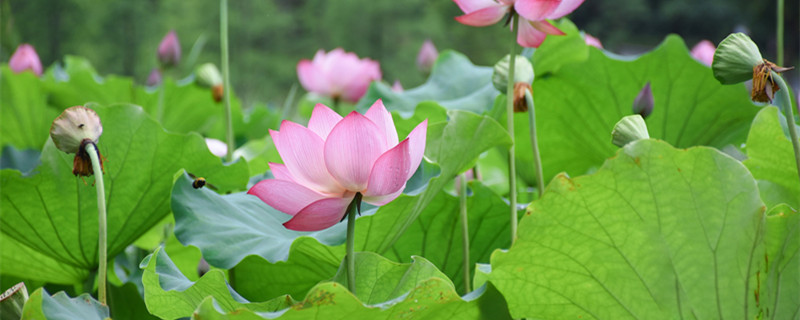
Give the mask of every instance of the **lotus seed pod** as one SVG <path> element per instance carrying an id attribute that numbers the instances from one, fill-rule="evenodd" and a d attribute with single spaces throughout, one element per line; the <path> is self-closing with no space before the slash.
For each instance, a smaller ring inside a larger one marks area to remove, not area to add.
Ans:
<path id="1" fill-rule="evenodd" d="M 654 107 L 654 99 L 650 83 L 648 82 L 640 91 L 635 99 L 633 103 L 633 112 L 642 116 L 642 118 L 647 118 L 651 114 Z"/>
<path id="2" fill-rule="evenodd" d="M 20 319 L 22 316 L 23 307 L 29 296 L 25 284 L 21 282 L 10 288 L 0 295 L 0 314 L 2 314 L 4 319 Z"/>
<path id="3" fill-rule="evenodd" d="M 205 63 L 198 67 L 195 71 L 198 83 L 199 84 L 205 87 L 213 88 L 215 86 L 222 84 L 223 82 L 222 76 L 218 68 L 212 63 Z"/>
<path id="4" fill-rule="evenodd" d="M 508 75 L 510 59 L 510 55 L 507 55 L 496 64 L 495 63 L 492 79 L 494 87 L 501 92 L 506 92 L 508 83 Z M 534 71 L 531 62 L 523 56 L 517 55 L 515 63 L 514 83 L 524 83 L 531 84 L 534 79 Z"/>
<path id="5" fill-rule="evenodd" d="M 50 132 L 51 137 L 55 145 L 58 149 L 68 153 L 78 153 L 83 141 L 87 139 L 96 144 L 103 130 L 100 119 L 94 110 L 81 106 L 74 106 L 63 111 L 62 114 L 53 121 Z"/>
<path id="6" fill-rule="evenodd" d="M 713 57 L 712 69 L 715 77 L 721 84 L 733 84 L 742 82 L 752 79 L 754 67 L 762 63 L 763 59 L 756 44 L 746 35 L 742 33 L 734 33 L 725 38 L 718 46 Z"/>
<path id="7" fill-rule="evenodd" d="M 649 139 L 650 137 L 648 133 L 646 124 L 643 118 L 638 114 L 623 117 L 620 121 L 616 123 L 612 132 L 612 141 L 617 147 L 622 147 L 631 142 L 642 139 Z"/>

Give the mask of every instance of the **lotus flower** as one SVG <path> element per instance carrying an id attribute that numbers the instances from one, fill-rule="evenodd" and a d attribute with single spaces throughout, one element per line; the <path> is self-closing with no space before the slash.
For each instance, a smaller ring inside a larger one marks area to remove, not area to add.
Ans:
<path id="1" fill-rule="evenodd" d="M 378 99 L 364 115 L 354 111 L 343 118 L 328 107 L 318 104 L 313 111 L 307 128 L 284 119 L 279 131 L 269 131 L 284 164 L 269 163 L 274 178 L 261 181 L 247 191 L 274 208 L 293 217 L 283 225 L 289 229 L 300 231 L 316 231 L 330 227 L 341 221 L 357 193 L 363 195 L 363 201 L 375 205 L 385 205 L 400 195 L 409 179 L 421 163 L 425 146 L 427 127 L 427 120 L 423 121 L 403 140 L 398 143 L 398 137 L 391 115 L 385 108 L 382 101 Z"/>
<path id="2" fill-rule="evenodd" d="M 595 37 L 594 37 L 587 33 L 585 33 L 584 36 L 585 43 L 590 46 L 591 46 L 595 47 L 599 49 L 603 49 L 603 46 L 600 40 Z"/>
<path id="3" fill-rule="evenodd" d="M 157 53 L 159 61 L 163 66 L 168 67 L 176 65 L 180 62 L 181 53 L 181 49 L 179 41 L 176 33 L 173 29 L 163 38 L 159 45 Z"/>
<path id="4" fill-rule="evenodd" d="M 319 50 L 311 61 L 305 59 L 300 61 L 297 66 L 298 77 L 303 87 L 308 91 L 335 99 L 342 99 L 352 103 L 356 102 L 365 94 L 368 87 L 372 81 L 381 79 L 382 75 L 378 63 L 367 58 L 361 60 L 354 53 L 346 52 L 342 48 L 337 48 L 326 54 L 323 50 Z"/>
<path id="5" fill-rule="evenodd" d="M 707 66 L 711 66 L 714 56 L 716 50 L 716 46 L 712 42 L 708 40 L 702 40 L 691 49 L 691 55 L 696 59 Z"/>
<path id="6" fill-rule="evenodd" d="M 565 34 L 546 20 L 549 19 L 558 19 L 572 12 L 584 1 L 582 0 L 454 0 L 465 14 L 455 18 L 460 23 L 472 26 L 486 26 L 494 24 L 502 20 L 507 13 L 518 13 L 520 19 L 517 41 L 521 46 L 538 48 L 548 34 L 555 35 L 563 35 Z"/>
<path id="7" fill-rule="evenodd" d="M 435 62 L 439 55 L 438 51 L 431 40 L 429 39 L 422 44 L 416 60 L 417 68 L 426 73 L 430 73 Z"/>
<path id="8" fill-rule="evenodd" d="M 404 89 L 400 81 L 396 79 L 391 88 L 393 90 L 391 91 L 397 92 L 399 93 L 404 91 Z"/>
<path id="9" fill-rule="evenodd" d="M 9 67 L 16 73 L 20 73 L 26 70 L 30 70 L 38 76 L 42 75 L 42 65 L 38 55 L 33 47 L 29 44 L 20 44 L 9 60 Z"/>

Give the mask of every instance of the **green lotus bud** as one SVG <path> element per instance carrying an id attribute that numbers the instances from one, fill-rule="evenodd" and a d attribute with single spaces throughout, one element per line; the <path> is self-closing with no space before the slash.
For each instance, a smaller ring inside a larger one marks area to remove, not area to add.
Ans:
<path id="1" fill-rule="evenodd" d="M 642 139 L 649 139 L 650 137 L 648 133 L 646 124 L 641 115 L 637 114 L 623 117 L 620 121 L 616 123 L 612 132 L 612 141 L 617 147 L 622 147 L 631 142 Z"/>
<path id="2" fill-rule="evenodd" d="M 508 83 L 508 75 L 510 59 L 510 55 L 507 55 L 496 64 L 495 63 L 492 79 L 494 87 L 501 92 L 506 92 Z M 531 62 L 523 56 L 517 55 L 515 62 L 514 83 L 524 83 L 531 84 L 534 79 L 534 71 Z"/>
<path id="3" fill-rule="evenodd" d="M 202 86 L 211 88 L 215 86 L 224 83 L 220 72 L 216 66 L 212 63 L 205 63 L 196 68 L 195 72 L 197 79 L 198 84 L 202 85 Z"/>
<path id="4" fill-rule="evenodd" d="M 725 38 L 718 46 L 715 52 L 712 65 L 713 74 L 718 81 L 723 84 L 733 84 L 742 82 L 752 79 L 753 75 L 753 68 L 763 62 L 763 59 L 756 44 L 746 35 L 742 33 L 734 33 Z"/>
<path id="5" fill-rule="evenodd" d="M 22 316 L 23 307 L 29 296 L 25 284 L 20 282 L 4 292 L 5 293 L 0 294 L 0 315 L 2 315 L 2 319 L 20 319 Z"/>

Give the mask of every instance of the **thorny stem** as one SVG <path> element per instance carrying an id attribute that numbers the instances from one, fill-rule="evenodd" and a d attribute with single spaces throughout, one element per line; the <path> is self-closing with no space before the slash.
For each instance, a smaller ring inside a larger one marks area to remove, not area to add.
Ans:
<path id="1" fill-rule="evenodd" d="M 233 161 L 234 141 L 231 112 L 231 89 L 229 73 L 228 36 L 228 25 L 227 0 L 220 0 L 220 39 L 223 81 L 224 108 L 226 125 L 226 135 L 227 153 L 225 158 L 227 163 Z"/>
<path id="2" fill-rule="evenodd" d="M 530 127 L 530 139 L 533 152 L 537 186 L 538 196 L 540 199 L 544 190 L 544 186 L 542 168 L 541 159 L 539 151 L 536 129 L 534 100 L 530 90 L 526 89 L 525 94 L 526 101 L 528 108 Z"/>
<path id="3" fill-rule="evenodd" d="M 361 193 L 357 193 L 347 210 L 348 212 L 348 216 L 346 240 L 346 260 L 347 276 L 348 288 L 355 296 L 356 292 L 355 270 L 354 241 L 355 226 L 356 214 L 358 211 L 360 215 L 360 205 L 362 197 Z"/>
<path id="4" fill-rule="evenodd" d="M 470 246 L 468 226 L 467 196 L 467 178 L 465 173 L 460 174 L 460 190 L 459 194 L 460 206 L 460 216 L 462 231 L 463 259 L 463 268 L 465 293 L 471 292 L 470 277 Z"/>
<path id="5" fill-rule="evenodd" d="M 98 222 L 98 252 L 99 256 L 98 279 L 98 296 L 99 300 L 103 305 L 107 305 L 106 290 L 107 256 L 107 231 L 106 210 L 104 184 L 102 167 L 101 167 L 97 149 L 94 143 L 87 143 L 85 147 L 88 154 L 91 160 L 95 177 L 95 185 L 97 192 Z"/>
<path id="6" fill-rule="evenodd" d="M 512 142 L 508 152 L 509 176 L 509 191 L 510 213 L 510 225 L 511 245 L 513 245 L 516 239 L 517 229 L 517 213 L 516 204 L 517 200 L 516 179 L 515 154 L 514 129 L 514 121 L 513 98 L 516 50 L 517 42 L 516 42 L 520 18 L 516 17 L 512 17 L 513 31 L 511 45 L 506 98 L 507 102 L 507 106 L 506 110 L 507 114 L 507 129 Z"/>
<path id="7" fill-rule="evenodd" d="M 790 96 L 791 90 L 782 77 L 773 71 L 771 71 L 773 77 L 779 86 L 781 94 L 780 104 L 785 117 L 786 117 L 788 130 L 792 143 L 798 175 L 798 179 L 800 179 L 800 142 L 798 139 L 798 135 L 794 118 L 792 102 Z"/>

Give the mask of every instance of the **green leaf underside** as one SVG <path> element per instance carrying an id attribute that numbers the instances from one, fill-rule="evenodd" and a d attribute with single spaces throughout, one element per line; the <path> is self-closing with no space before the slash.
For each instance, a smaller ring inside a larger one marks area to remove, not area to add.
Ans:
<path id="1" fill-rule="evenodd" d="M 506 297 L 513 317 L 544 318 L 623 319 L 693 319 L 754 318 L 759 312 L 754 293 L 758 290 L 757 273 L 763 272 L 763 235 L 765 211 L 752 176 L 741 163 L 716 150 L 702 147 L 680 151 L 658 140 L 640 140 L 625 147 L 594 174 L 573 179 L 560 174 L 551 182 L 542 199 L 533 204 L 520 224 L 519 239 L 507 253 L 497 252 L 493 255 L 490 279 Z"/>
<path id="2" fill-rule="evenodd" d="M 244 161 L 225 168 L 218 158 L 210 154 L 202 138 L 195 134 L 183 135 L 166 133 L 138 107 L 118 105 L 109 107 L 94 106 L 103 123 L 104 131 L 97 144 L 104 158 L 106 195 L 108 218 L 108 242 L 109 256 L 114 256 L 139 237 L 169 212 L 169 193 L 174 173 L 183 168 L 206 178 L 223 192 L 242 188 L 246 185 L 248 169 Z M 42 152 L 41 163 L 30 177 L 22 177 L 17 170 L 2 170 L 0 176 L 3 187 L 0 191 L 3 210 L 1 230 L 4 238 L 12 238 L 20 245 L 11 247 L 35 252 L 54 261 L 48 262 L 69 265 L 73 269 L 94 269 L 97 264 L 97 221 L 96 194 L 93 177 L 82 179 L 72 175 L 73 156 L 56 149 L 49 139 Z M 52 275 L 26 272 L 20 275 L 30 279 L 52 279 Z M 4 251 L 3 257 L 24 254 Z M 23 266 L 16 266 L 10 270 L 22 270 Z M 2 263 L 5 271 L 6 265 L 5 258 Z"/>
<path id="3" fill-rule="evenodd" d="M 22 319 L 29 320 L 49 319 L 52 320 L 71 320 L 75 319 L 96 320 L 104 320 L 109 317 L 109 311 L 108 307 L 101 304 L 88 294 L 83 294 L 75 298 L 71 298 L 63 291 L 51 296 L 42 287 L 33 292 L 26 303 L 23 312 Z"/>
<path id="4" fill-rule="evenodd" d="M 796 319 L 800 314 L 800 302 L 797 298 L 800 294 L 800 213 L 783 204 L 770 209 L 766 221 L 767 232 L 765 238 L 765 245 L 767 253 L 768 269 L 767 273 L 760 275 L 762 282 L 763 319 Z"/>
<path id="5" fill-rule="evenodd" d="M 767 204 L 771 207 L 784 202 L 795 208 L 800 208 L 800 186 L 791 142 L 781 126 L 786 124 L 785 118 L 779 116 L 779 110 L 775 107 L 768 107 L 761 110 L 753 121 L 746 145 L 747 159 L 743 162 L 758 181 L 762 197 Z"/>

